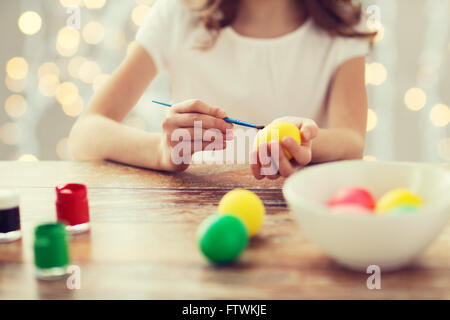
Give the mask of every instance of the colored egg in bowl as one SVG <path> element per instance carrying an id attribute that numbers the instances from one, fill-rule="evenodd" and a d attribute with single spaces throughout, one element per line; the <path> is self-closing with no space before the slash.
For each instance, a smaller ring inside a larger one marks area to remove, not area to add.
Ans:
<path id="1" fill-rule="evenodd" d="M 437 166 L 406 163 L 355 161 L 344 161 L 313 166 L 299 171 L 287 179 L 283 188 L 283 194 L 291 210 L 303 233 L 311 240 L 319 245 L 325 253 L 342 265 L 351 269 L 365 271 L 370 265 L 377 265 L 384 271 L 397 269 L 409 264 L 432 242 L 447 225 L 450 217 L 450 172 Z M 340 212 L 337 214 L 330 209 L 328 201 L 338 189 L 359 186 L 371 191 L 375 199 L 380 199 L 387 191 L 396 189 L 411 190 L 423 200 L 423 206 L 406 214 L 379 214 L 375 211 L 371 214 L 360 214 Z"/>

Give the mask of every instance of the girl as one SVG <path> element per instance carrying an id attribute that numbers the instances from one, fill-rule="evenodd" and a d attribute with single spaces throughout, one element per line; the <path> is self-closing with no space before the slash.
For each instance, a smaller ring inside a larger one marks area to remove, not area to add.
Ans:
<path id="1" fill-rule="evenodd" d="M 86 110 L 73 126 L 69 140 L 69 146 L 75 159 L 82 160 L 105 159 L 164 171 L 183 171 L 189 166 L 189 161 L 175 161 L 174 157 L 179 151 L 180 142 L 172 136 L 182 127 L 189 135 L 182 142 L 195 152 L 207 148 L 210 138 L 194 136 L 194 122 L 201 121 L 202 133 L 211 128 L 221 132 L 216 149 L 226 148 L 225 141 L 233 139 L 232 125 L 223 120 L 227 116 L 266 125 L 272 121 L 289 121 L 299 126 L 303 143 L 299 145 L 291 138 L 284 138 L 280 145 L 294 157 L 289 161 L 283 152 L 277 152 L 276 171 L 266 176 L 271 179 L 290 175 L 299 168 L 309 163 L 361 158 L 365 143 L 367 104 L 364 75 L 366 55 L 368 51 L 370 34 L 359 32 L 355 29 L 361 19 L 361 9 L 348 0 L 157 0 L 136 37 L 138 44 L 122 63 L 109 82 L 94 97 Z M 169 71 L 174 103 L 162 125 L 162 133 L 151 133 L 124 126 L 121 122 L 130 111 L 157 74 L 162 70 Z M 261 154 L 254 150 L 251 155 L 251 170 L 257 179 L 263 179 Z M 269 145 L 261 145 L 260 149 L 272 150 L 281 146 L 273 140 Z"/>

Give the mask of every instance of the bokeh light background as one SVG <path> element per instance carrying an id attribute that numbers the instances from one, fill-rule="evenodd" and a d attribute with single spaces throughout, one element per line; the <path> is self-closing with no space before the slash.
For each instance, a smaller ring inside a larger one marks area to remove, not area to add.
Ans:
<path id="1" fill-rule="evenodd" d="M 83 110 L 94 93 L 107 79 L 134 44 L 135 33 L 151 9 L 152 0 L 1 0 L 0 5 L 0 37 L 1 41 L 0 60 L 0 160 L 38 161 L 43 160 L 70 159 L 67 148 L 67 137 L 73 123 Z M 428 161 L 438 162 L 450 161 L 450 31 L 450 0 L 370 0 L 362 2 L 365 8 L 376 4 L 381 10 L 381 25 L 372 51 L 367 60 L 366 75 L 369 96 L 368 135 L 365 159 L 369 161 L 380 160 Z M 151 98 L 170 100 L 170 80 L 167 74 L 160 74 L 124 122 L 128 125 L 146 130 L 159 131 L 164 112 L 150 103 Z M 81 21 L 79 29 L 68 27 L 67 22 L 73 13 L 67 11 L 70 6 L 79 6 Z"/>

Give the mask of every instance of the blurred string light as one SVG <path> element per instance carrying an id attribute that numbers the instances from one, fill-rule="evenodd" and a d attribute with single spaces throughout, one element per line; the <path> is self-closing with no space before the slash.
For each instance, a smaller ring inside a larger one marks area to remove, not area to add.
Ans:
<path id="1" fill-rule="evenodd" d="M 78 74 L 79 75 L 79 79 L 86 83 L 87 84 L 92 84 L 94 80 L 97 76 L 101 74 L 101 70 L 98 64 L 95 61 L 85 60 L 80 67 Z"/>
<path id="2" fill-rule="evenodd" d="M 42 26 L 42 20 L 41 16 L 37 13 L 33 11 L 28 11 L 24 13 L 19 17 L 18 21 L 18 25 L 21 32 L 27 35 L 33 35 L 39 32 Z"/>
<path id="3" fill-rule="evenodd" d="M 19 93 L 25 90 L 26 86 L 27 83 L 26 78 L 18 80 L 10 78 L 8 75 L 6 75 L 5 80 L 5 84 L 9 91 L 17 93 Z"/>
<path id="4" fill-rule="evenodd" d="M 373 40 L 373 43 L 377 43 L 383 40 L 385 32 L 385 28 L 383 24 L 380 24 L 380 26 L 377 30 L 376 28 L 377 33 Z"/>
<path id="5" fill-rule="evenodd" d="M 82 6 L 83 4 L 82 0 L 61 0 L 59 1 L 61 5 L 61 6 L 66 7 L 78 6 Z"/>
<path id="6" fill-rule="evenodd" d="M 104 86 L 111 77 L 111 75 L 109 74 L 101 74 L 96 77 L 95 78 L 92 85 L 93 85 L 93 89 L 95 93 L 96 92 Z"/>
<path id="7" fill-rule="evenodd" d="M 56 94 L 56 98 L 58 102 L 62 105 L 66 104 L 66 105 L 74 103 L 78 98 L 79 96 L 79 90 L 77 86 L 74 83 L 70 82 L 65 82 L 61 84 L 57 87 Z"/>
<path id="8" fill-rule="evenodd" d="M 373 86 L 378 86 L 382 84 L 386 81 L 388 73 L 386 68 L 383 64 L 375 62 L 366 65 L 366 84 L 375 85 Z"/>
<path id="9" fill-rule="evenodd" d="M 106 3 L 106 0 L 84 0 L 84 2 L 85 6 L 89 9 L 100 9 L 104 7 Z"/>
<path id="10" fill-rule="evenodd" d="M 363 157 L 363 160 L 368 161 L 377 161 L 377 158 L 375 156 L 369 155 L 367 155 Z"/>
<path id="11" fill-rule="evenodd" d="M 58 31 L 56 47 L 59 54 L 65 57 L 69 57 L 73 55 L 78 51 L 80 42 L 80 35 L 79 31 L 73 28 L 68 27 L 64 27 Z"/>
<path id="12" fill-rule="evenodd" d="M 431 109 L 430 114 L 430 119 L 433 124 L 437 127 L 444 127 L 448 125 L 450 121 L 450 110 L 448 106 L 443 104 L 438 104 Z"/>
<path id="13" fill-rule="evenodd" d="M 83 39 L 84 39 L 86 43 L 95 45 L 100 43 L 104 38 L 105 32 L 103 25 L 98 22 L 93 21 L 88 23 L 84 26 L 82 31 Z"/>
<path id="14" fill-rule="evenodd" d="M 407 108 L 413 111 L 417 111 L 421 109 L 426 105 L 427 99 L 426 93 L 420 88 L 410 88 L 405 94 L 404 98 L 404 102 Z"/>
<path id="15" fill-rule="evenodd" d="M 87 8 L 92 10 L 96 9 L 100 9 L 104 7 L 107 1 L 105 0 L 61 0 L 59 1 L 61 5 L 61 6 L 66 7 L 77 6 L 81 7 L 85 6 Z"/>
<path id="16" fill-rule="evenodd" d="M 24 79 L 27 75 L 28 71 L 28 64 L 26 60 L 22 57 L 14 57 L 7 62 L 6 69 L 7 74 L 11 79 L 18 80 Z"/>
<path id="17" fill-rule="evenodd" d="M 10 96 L 6 99 L 4 107 L 6 112 L 10 117 L 14 118 L 18 118 L 22 116 L 25 112 L 27 108 L 27 102 L 25 98 L 21 95 L 15 94 Z"/>
<path id="18" fill-rule="evenodd" d="M 17 160 L 23 162 L 35 162 L 39 161 L 37 157 L 35 155 L 31 154 L 24 154 L 20 156 Z"/>
<path id="19" fill-rule="evenodd" d="M 40 65 L 38 70 L 39 82 L 39 90 L 42 95 L 50 97 L 55 95 L 60 83 L 59 77 L 60 73 L 60 68 L 53 62 L 46 62 Z"/>
<path id="20" fill-rule="evenodd" d="M 65 114 L 70 117 L 75 117 L 79 116 L 82 112 L 84 108 L 84 101 L 82 97 L 78 96 L 77 96 L 75 100 L 67 103 L 62 103 L 62 109 Z"/>
<path id="21" fill-rule="evenodd" d="M 131 18 L 134 24 L 138 26 L 142 26 L 144 24 L 145 20 L 146 17 L 150 10 L 150 8 L 149 6 L 144 4 L 140 4 L 133 9 L 131 16 Z"/>
<path id="22" fill-rule="evenodd" d="M 45 75 L 51 74 L 57 76 L 55 77 L 59 77 L 60 73 L 60 68 L 53 62 L 46 62 L 42 64 L 41 65 L 38 70 L 38 75 L 39 77 L 43 77 Z"/>
<path id="23" fill-rule="evenodd" d="M 369 108 L 368 110 L 367 125 L 367 130 L 365 131 L 369 132 L 372 131 L 376 128 L 377 124 L 378 118 L 374 110 Z"/>

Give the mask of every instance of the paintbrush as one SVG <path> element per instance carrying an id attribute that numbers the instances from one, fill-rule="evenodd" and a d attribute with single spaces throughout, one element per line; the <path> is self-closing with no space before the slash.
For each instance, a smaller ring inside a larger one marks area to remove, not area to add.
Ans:
<path id="1" fill-rule="evenodd" d="M 253 128 L 260 130 L 264 128 L 266 126 L 258 126 L 254 124 L 247 122 L 235 119 L 229 117 L 225 117 L 223 120 L 229 123 L 231 123 L 242 126 Z M 152 102 L 158 104 L 168 107 L 172 107 L 172 105 L 170 104 L 154 100 L 152 100 Z"/>

